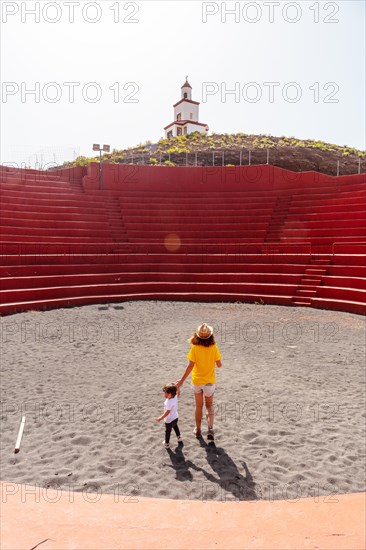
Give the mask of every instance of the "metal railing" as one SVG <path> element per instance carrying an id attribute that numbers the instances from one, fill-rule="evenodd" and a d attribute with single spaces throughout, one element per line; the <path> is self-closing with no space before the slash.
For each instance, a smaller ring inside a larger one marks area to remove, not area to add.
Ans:
<path id="1" fill-rule="evenodd" d="M 239 149 L 229 149 L 215 150 L 204 152 L 166 152 L 147 152 L 137 153 L 132 151 L 121 156 L 121 163 L 125 164 L 156 165 L 162 166 L 174 164 L 174 166 L 226 166 L 231 165 L 236 166 L 261 165 L 265 164 L 278 166 L 276 159 L 276 155 L 271 155 L 272 148 L 254 149 L 249 149 L 241 148 Z M 366 173 L 366 160 L 360 158 L 355 162 L 353 174 L 357 174 Z M 337 160 L 334 166 L 334 175 L 341 176 L 341 160 Z M 322 172 L 322 164 L 319 162 L 314 171 Z M 303 169 L 299 163 L 298 171 L 302 171 Z M 345 175 L 351 175 L 348 171 Z M 155 162 L 150 161 L 155 158 Z M 277 147 L 274 151 L 278 152 Z"/>

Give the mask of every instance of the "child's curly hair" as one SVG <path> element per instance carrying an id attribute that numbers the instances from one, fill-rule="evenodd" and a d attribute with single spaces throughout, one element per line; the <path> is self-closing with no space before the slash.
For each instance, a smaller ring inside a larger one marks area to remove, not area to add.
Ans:
<path id="1" fill-rule="evenodd" d="M 165 392 L 170 394 L 174 397 L 176 396 L 178 388 L 177 388 L 176 384 L 172 383 L 164 385 L 163 390 Z"/>

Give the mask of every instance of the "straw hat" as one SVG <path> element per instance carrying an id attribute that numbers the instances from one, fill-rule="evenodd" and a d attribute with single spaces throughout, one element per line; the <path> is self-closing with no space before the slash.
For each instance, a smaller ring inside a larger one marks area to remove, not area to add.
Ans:
<path id="1" fill-rule="evenodd" d="M 205 323 L 204 323 L 199 326 L 198 327 L 195 332 L 196 336 L 202 339 L 207 339 L 212 336 L 213 332 L 213 328 Z"/>

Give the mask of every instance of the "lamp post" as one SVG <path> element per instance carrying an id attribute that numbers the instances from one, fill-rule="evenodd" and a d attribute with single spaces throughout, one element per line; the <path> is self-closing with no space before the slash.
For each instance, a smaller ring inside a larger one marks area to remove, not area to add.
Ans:
<path id="1" fill-rule="evenodd" d="M 110 152 L 110 146 L 108 145 L 104 145 L 101 149 L 100 144 L 93 144 L 93 151 L 99 151 L 100 157 L 99 179 L 99 190 L 102 190 L 103 178 L 102 165 L 103 167 L 102 152 Z"/>

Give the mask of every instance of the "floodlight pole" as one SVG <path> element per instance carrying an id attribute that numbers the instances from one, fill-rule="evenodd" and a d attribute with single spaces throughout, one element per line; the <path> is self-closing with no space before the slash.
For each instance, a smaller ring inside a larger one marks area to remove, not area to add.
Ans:
<path id="1" fill-rule="evenodd" d="M 99 190 L 102 190 L 103 176 L 103 172 L 102 167 L 103 163 L 102 156 L 102 149 L 99 150 L 100 155 L 100 159 L 99 174 Z"/>
<path id="2" fill-rule="evenodd" d="M 103 147 L 100 146 L 100 144 L 93 144 L 93 150 L 95 151 L 99 151 L 100 158 L 99 175 L 99 190 L 102 190 L 103 184 L 103 166 L 102 151 L 105 152 L 110 152 L 110 146 L 108 145 L 103 145 Z"/>

